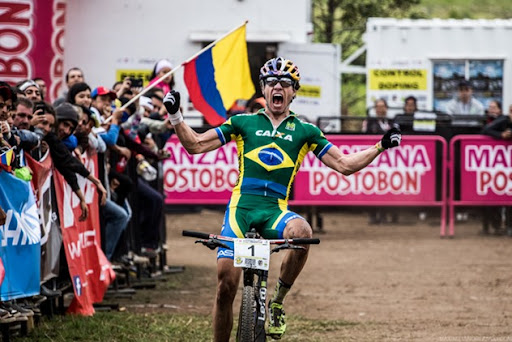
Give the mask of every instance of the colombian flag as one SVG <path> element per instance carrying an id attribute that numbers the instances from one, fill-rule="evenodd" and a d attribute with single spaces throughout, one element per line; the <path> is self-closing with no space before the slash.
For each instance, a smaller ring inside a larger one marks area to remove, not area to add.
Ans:
<path id="1" fill-rule="evenodd" d="M 0 155 L 0 163 L 6 166 L 10 166 L 14 158 L 14 148 L 11 148 L 4 153 Z"/>
<path id="2" fill-rule="evenodd" d="M 217 126 L 223 123 L 226 119 L 226 112 L 234 103 L 238 99 L 248 99 L 256 92 L 251 78 L 248 60 L 246 40 L 246 25 L 243 25 L 194 59 L 185 63 L 184 78 L 191 100 L 195 108 L 201 112 L 210 125 Z"/>

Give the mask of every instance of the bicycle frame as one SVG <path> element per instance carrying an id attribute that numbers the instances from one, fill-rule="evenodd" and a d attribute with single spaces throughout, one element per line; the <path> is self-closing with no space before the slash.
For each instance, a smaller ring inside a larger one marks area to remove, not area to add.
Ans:
<path id="1" fill-rule="evenodd" d="M 243 275 L 243 296 L 241 304 L 238 329 L 237 330 L 237 341 L 244 342 L 262 342 L 266 341 L 265 325 L 267 313 L 267 290 L 268 270 L 248 267 L 242 267 Z M 222 241 L 232 242 L 236 240 L 234 238 L 217 235 L 185 230 L 181 233 L 185 236 L 200 238 L 195 243 L 201 243 L 212 250 L 218 247 L 232 249 Z M 270 245 L 279 245 L 271 250 L 270 253 L 278 252 L 283 249 L 305 249 L 299 244 L 319 244 L 320 240 L 318 239 L 298 238 L 300 239 L 280 239 L 268 240 Z M 256 239 L 261 238 L 253 227 L 246 235 L 246 239 Z"/>

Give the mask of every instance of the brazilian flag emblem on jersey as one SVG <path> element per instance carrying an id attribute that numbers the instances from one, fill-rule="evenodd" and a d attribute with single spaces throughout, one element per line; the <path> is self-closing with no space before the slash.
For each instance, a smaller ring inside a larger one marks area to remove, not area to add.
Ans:
<path id="1" fill-rule="evenodd" d="M 277 169 L 286 168 L 292 168 L 295 166 L 292 160 L 285 151 L 276 144 L 272 143 L 267 145 L 259 147 L 245 154 L 245 157 L 253 161 L 270 172 Z"/>

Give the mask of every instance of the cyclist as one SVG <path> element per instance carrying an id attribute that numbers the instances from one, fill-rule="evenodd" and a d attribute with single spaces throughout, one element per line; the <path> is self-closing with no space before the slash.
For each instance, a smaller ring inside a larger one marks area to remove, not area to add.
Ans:
<path id="1" fill-rule="evenodd" d="M 266 62 L 261 69 L 259 79 L 266 105 L 256 113 L 235 115 L 218 127 L 200 134 L 191 129 L 184 121 L 179 109 L 181 95 L 175 91 L 168 92 L 164 99 L 164 104 L 169 114 L 176 133 L 185 149 L 191 154 L 204 153 L 218 148 L 232 140 L 237 142 L 239 162 L 239 176 L 226 211 L 221 235 L 243 238 L 247 230 L 255 226 L 264 238 L 312 238 L 312 229 L 306 220 L 297 214 L 288 210 L 287 203 L 294 178 L 306 153 L 311 150 L 324 164 L 345 175 L 349 175 L 367 166 L 384 150 L 400 144 L 401 134 L 397 128 L 391 128 L 376 145 L 362 151 L 346 155 L 328 141 L 315 125 L 301 121 L 289 108 L 300 86 L 299 68 L 291 61 L 278 56 Z M 217 270 L 218 280 L 213 315 L 214 341 L 228 341 L 233 323 L 233 303 L 241 276 L 241 269 L 233 266 L 233 250 L 219 248 L 217 256 Z M 305 264 L 308 254 L 307 250 L 292 250 L 284 257 L 275 291 L 269 303 L 269 324 L 268 333 L 275 339 L 281 338 L 286 328 L 284 317 L 283 300 Z"/>

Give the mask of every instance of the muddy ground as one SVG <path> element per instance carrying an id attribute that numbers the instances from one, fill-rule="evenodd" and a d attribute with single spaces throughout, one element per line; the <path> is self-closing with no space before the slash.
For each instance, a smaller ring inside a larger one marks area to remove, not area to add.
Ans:
<path id="1" fill-rule="evenodd" d="M 366 212 L 353 209 L 349 211 L 328 212 L 323 215 L 323 233 L 315 233 L 321 240 L 321 245 L 312 247 L 308 262 L 285 302 L 286 313 L 313 319 L 346 321 L 356 323 L 324 335 L 327 341 L 512 341 L 512 238 L 505 236 L 480 236 L 481 224 L 477 216 L 470 216 L 469 221 L 456 223 L 455 238 L 440 238 L 438 219 L 430 214 L 425 221 L 419 221 L 416 212 L 402 210 L 399 224 L 369 225 Z M 167 213 L 168 244 L 169 248 L 168 263 L 172 265 L 184 265 L 191 274 L 190 286 L 162 299 L 176 311 L 209 314 L 212 306 L 216 279 L 215 268 L 216 262 L 214 252 L 193 243 L 193 239 L 181 237 L 181 230 L 187 229 L 218 233 L 224 213 L 214 210 L 203 210 L 192 214 Z M 269 287 L 273 290 L 283 254 L 272 256 Z"/>

